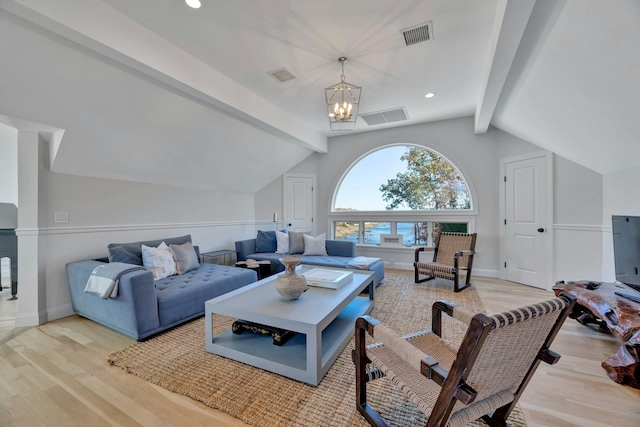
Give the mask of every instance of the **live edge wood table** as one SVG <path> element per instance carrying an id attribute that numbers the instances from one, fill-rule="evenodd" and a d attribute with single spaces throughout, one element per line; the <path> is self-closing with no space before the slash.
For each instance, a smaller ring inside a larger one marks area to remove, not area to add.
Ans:
<path id="1" fill-rule="evenodd" d="M 553 288 L 556 295 L 566 290 L 577 298 L 577 303 L 574 308 L 574 312 L 569 316 L 584 324 L 594 323 L 611 331 L 622 344 L 619 350 L 603 362 L 602 366 L 613 381 L 636 388 L 640 388 L 640 303 L 628 299 L 615 294 L 617 292 L 640 297 L 639 292 L 621 283 L 611 283 L 583 281 L 570 282 L 558 281 Z"/>

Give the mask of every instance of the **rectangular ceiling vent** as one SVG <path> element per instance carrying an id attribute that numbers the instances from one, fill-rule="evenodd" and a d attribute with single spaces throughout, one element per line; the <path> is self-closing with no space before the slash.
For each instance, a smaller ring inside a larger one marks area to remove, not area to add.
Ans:
<path id="1" fill-rule="evenodd" d="M 268 73 L 270 75 L 280 82 L 282 83 L 297 78 L 292 73 L 285 68 L 284 67 L 277 70 L 272 71 Z"/>
<path id="2" fill-rule="evenodd" d="M 360 116 L 367 124 L 371 126 L 400 121 L 408 120 L 408 116 L 404 107 L 399 108 L 377 112 L 362 114 Z"/>
<path id="3" fill-rule="evenodd" d="M 431 21 L 404 30 L 402 30 L 403 38 L 405 42 L 406 46 L 410 46 L 419 43 L 428 41 L 433 39 L 433 25 Z"/>

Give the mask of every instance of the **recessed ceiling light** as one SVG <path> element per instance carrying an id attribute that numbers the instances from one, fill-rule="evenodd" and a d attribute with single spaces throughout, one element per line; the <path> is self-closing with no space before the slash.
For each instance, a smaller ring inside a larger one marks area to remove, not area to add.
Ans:
<path id="1" fill-rule="evenodd" d="M 436 94 L 432 92 L 428 92 L 430 93 L 425 94 L 425 98 L 433 98 L 435 95 Z"/>
<path id="2" fill-rule="evenodd" d="M 185 0 L 185 3 L 189 6 L 196 9 L 201 7 L 201 3 L 200 0 Z"/>

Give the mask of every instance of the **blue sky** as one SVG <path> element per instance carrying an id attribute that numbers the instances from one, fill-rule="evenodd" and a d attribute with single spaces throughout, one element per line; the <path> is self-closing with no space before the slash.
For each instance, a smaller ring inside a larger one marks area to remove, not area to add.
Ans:
<path id="1" fill-rule="evenodd" d="M 382 193 L 378 190 L 382 184 L 386 184 L 389 179 L 395 178 L 398 172 L 406 171 L 406 163 L 400 160 L 401 155 L 406 151 L 407 146 L 394 146 L 379 150 L 361 159 L 349 172 L 343 181 L 336 198 L 336 207 L 375 211 L 384 210 L 386 205 L 382 198 Z"/>

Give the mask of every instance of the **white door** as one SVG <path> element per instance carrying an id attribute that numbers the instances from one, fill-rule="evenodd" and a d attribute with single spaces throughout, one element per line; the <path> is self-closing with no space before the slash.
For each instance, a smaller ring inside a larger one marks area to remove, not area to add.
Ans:
<path id="1" fill-rule="evenodd" d="M 314 233 L 315 231 L 314 223 L 315 209 L 314 191 L 315 183 L 315 175 L 285 174 L 284 179 L 283 197 L 284 201 L 283 214 L 284 225 L 287 230 Z"/>
<path id="2" fill-rule="evenodd" d="M 541 156 L 522 160 L 508 161 L 504 165 L 505 176 L 504 180 L 505 188 L 505 248 L 505 279 L 511 281 L 545 289 L 549 287 L 548 278 L 551 277 L 548 259 L 550 248 L 549 214 L 550 210 L 548 193 L 549 189 L 548 183 L 547 156 Z"/>

